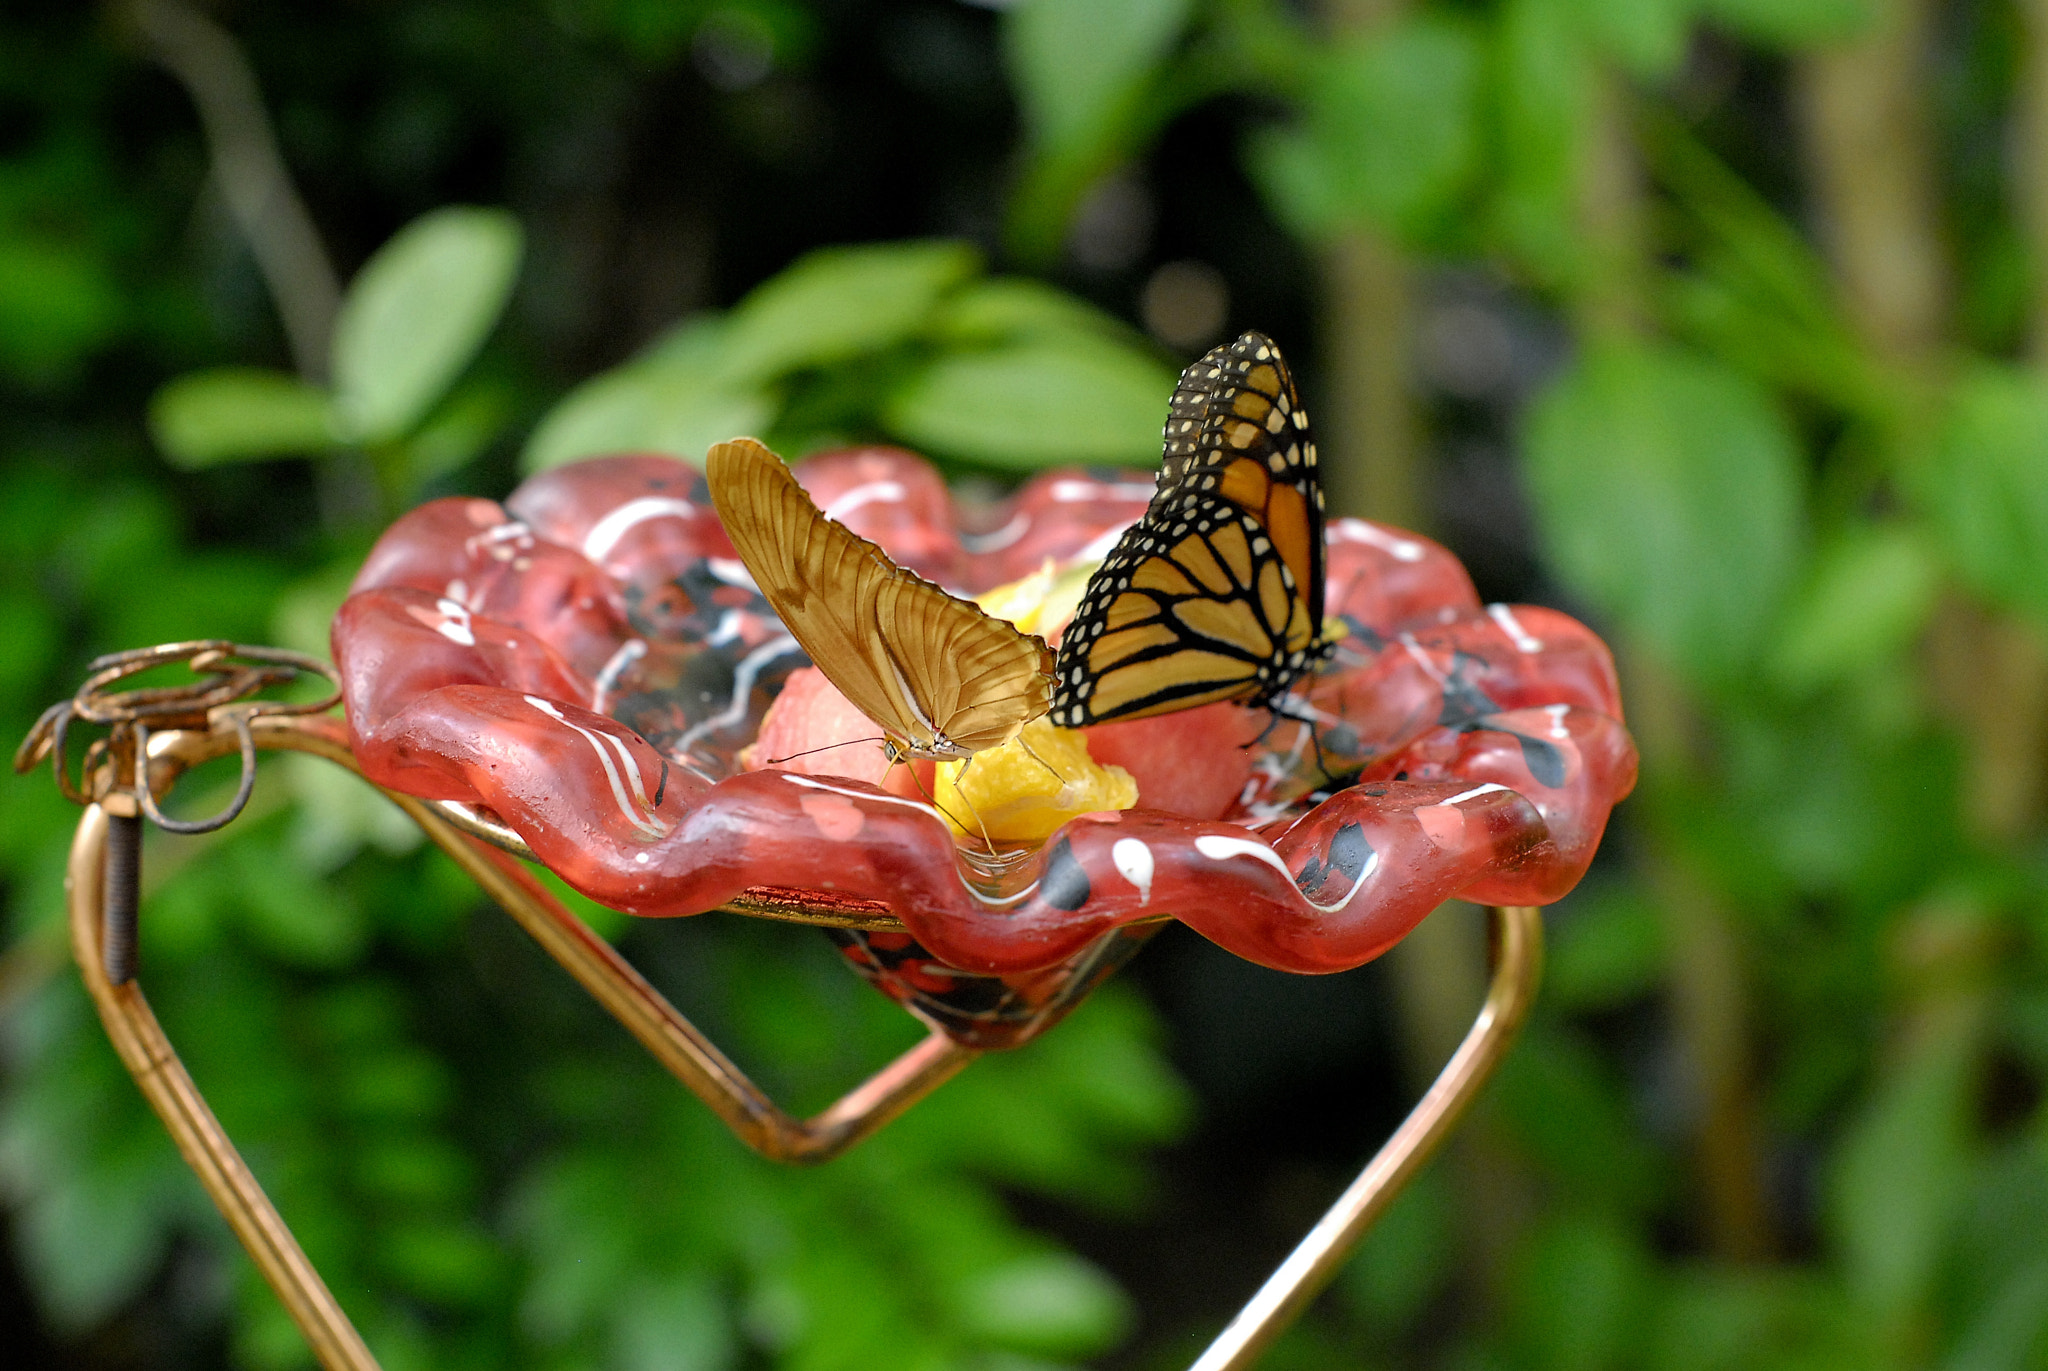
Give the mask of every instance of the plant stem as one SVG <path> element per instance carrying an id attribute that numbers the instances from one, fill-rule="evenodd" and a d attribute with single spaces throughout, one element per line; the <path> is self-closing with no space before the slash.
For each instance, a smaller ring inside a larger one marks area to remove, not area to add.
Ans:
<path id="1" fill-rule="evenodd" d="M 1326 357 L 1324 471 L 1332 513 L 1355 514 L 1412 530 L 1429 524 L 1408 373 L 1412 317 L 1410 269 L 1397 247 L 1376 230 L 1354 227 L 1324 248 L 1324 344 Z"/>
<path id="2" fill-rule="evenodd" d="M 184 86 L 197 108 L 212 159 L 212 171 L 228 209 L 249 246 L 276 304 L 298 372 L 307 380 L 320 385 L 327 380 L 329 341 L 340 298 L 338 279 L 316 229 L 284 163 L 252 69 L 232 34 L 183 0 L 134 0 L 127 11 L 156 59 Z"/>
<path id="3" fill-rule="evenodd" d="M 1322 424 L 1325 454 L 1323 469 L 1331 510 L 1418 529 L 1428 525 L 1426 489 L 1409 378 L 1409 357 L 1413 325 L 1411 269 L 1398 244 L 1378 226 L 1356 223 L 1325 245 L 1322 262 L 1325 377 Z M 1407 0 L 1326 0 L 1321 17 L 1333 39 L 1367 36 L 1399 20 Z"/>
<path id="4" fill-rule="evenodd" d="M 1667 987 L 1674 1034 L 1696 1091 L 1694 1160 L 1699 1172 L 1700 1219 L 1711 1251 L 1726 1259 L 1746 1261 L 1766 1257 L 1774 1246 L 1773 1226 L 1761 1172 L 1761 1126 L 1756 1117 L 1746 978 L 1740 933 L 1725 901 L 1684 856 L 1684 784 L 1703 769 L 1704 731 L 1697 707 L 1678 678 L 1651 655 L 1624 641 L 1620 655 L 1631 722 L 1648 776 L 1649 881 L 1667 922 L 1670 947 Z M 1632 133 L 1629 91 L 1612 71 L 1596 75 L 1577 198 L 1585 264 L 1574 305 L 1581 340 L 1645 338 L 1652 330 L 1645 177 Z"/>
<path id="5" fill-rule="evenodd" d="M 1925 52 L 1932 24 L 1933 0 L 1889 0 L 1869 36 L 1854 44 L 1814 54 L 1801 67 L 1798 94 L 1823 225 L 1847 308 L 1868 346 L 1886 361 L 1924 382 L 1939 381 L 1950 316 L 1952 273 L 1938 218 L 1939 194 L 1925 92 Z M 1951 594 L 1938 614 L 1927 645 L 1927 676 L 1932 697 L 1962 733 L 1969 754 L 1965 814 L 1980 840 L 2010 842 L 2037 825 L 2042 805 L 2044 750 L 2048 750 L 2048 647 L 2032 624 L 1990 613 Z M 2048 4 L 2028 0 L 2027 53 L 2016 106 L 2025 166 L 2039 165 L 2048 114 Z M 2048 261 L 2048 177 L 2023 174 L 2013 193 L 2039 262 Z M 2037 264 L 2034 317 L 2048 318 L 2048 287 Z M 2048 345 L 2036 325 L 2035 364 L 2048 367 Z"/>
<path id="6" fill-rule="evenodd" d="M 1833 257 L 1848 313 L 1870 345 L 1890 360 L 1929 365 L 1945 334 L 1951 288 L 1947 257 L 1940 238 L 1932 143 L 1924 106 L 1923 67 L 1933 6 L 1930 0 L 1885 0 L 1870 31 L 1856 42 L 1811 53 L 1798 66 L 1795 92 L 1812 171 L 1823 236 Z"/>
<path id="7" fill-rule="evenodd" d="M 2016 133 L 2015 181 L 2009 194 L 2030 252 L 2032 293 L 2030 350 L 2036 365 L 2048 370 L 2048 0 L 2019 0 L 2017 7 L 2023 23 L 2024 50 L 2015 101 L 2014 122 Z"/>

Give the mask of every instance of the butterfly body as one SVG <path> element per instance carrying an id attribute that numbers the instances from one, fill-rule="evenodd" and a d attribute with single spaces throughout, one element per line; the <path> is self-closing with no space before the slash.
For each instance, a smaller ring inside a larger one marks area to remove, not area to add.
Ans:
<path id="1" fill-rule="evenodd" d="M 738 439 L 713 446 L 707 458 L 707 476 L 714 503 L 737 553 L 789 632 L 833 684 L 882 729 L 890 759 L 961 759 L 1014 738 L 1026 722 L 1046 712 L 1050 690 L 1050 653 L 1042 639 L 1026 634 L 892 562 L 879 547 L 821 513 L 779 458 L 753 439 Z"/>
<path id="2" fill-rule="evenodd" d="M 1270 708 L 1329 652 L 1322 631 L 1325 580 L 1322 496 L 1309 420 L 1278 348 L 1262 334 L 1249 332 L 1186 369 L 1168 410 L 1163 473 L 1152 504 L 1095 573 L 1060 644 L 1051 709 L 1053 723 L 1071 727 L 1158 714 L 1226 699 Z"/>

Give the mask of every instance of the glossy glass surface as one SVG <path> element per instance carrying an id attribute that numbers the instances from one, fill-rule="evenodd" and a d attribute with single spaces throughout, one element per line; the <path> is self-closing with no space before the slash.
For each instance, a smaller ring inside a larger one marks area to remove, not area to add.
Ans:
<path id="1" fill-rule="evenodd" d="M 1140 785 L 1138 809 L 1077 818 L 1040 846 L 994 859 L 963 844 L 923 800 L 833 773 L 830 753 L 791 769 L 742 770 L 738 760 L 786 676 L 806 664 L 732 556 L 695 469 L 665 458 L 620 456 L 558 469 L 528 481 L 506 502 L 441 499 L 400 518 L 374 548 L 333 628 L 353 740 L 365 774 L 395 790 L 487 806 L 573 886 L 605 904 L 648 917 L 702 913 L 758 886 L 881 903 L 910 934 L 842 934 L 853 960 L 890 990 L 971 1041 L 1008 1040 L 1127 955 L 1152 920 L 1171 915 L 1242 957 L 1297 973 L 1339 971 L 1378 956 L 1445 898 L 1538 905 L 1561 898 L 1585 872 L 1613 804 L 1633 787 L 1636 765 L 1607 648 L 1585 626 L 1549 609 L 1481 605 L 1459 562 L 1428 539 L 1348 518 L 1329 526 L 1329 609 L 1349 630 L 1326 669 L 1297 695 L 1316 728 L 1227 704 L 1089 730 L 1094 757 L 1129 768 Z M 812 459 L 797 472 L 820 505 L 916 571 L 965 594 L 1004 584 L 1054 562 L 1100 557 L 1151 496 L 1142 475 L 1045 474 L 966 530 L 937 471 L 908 453 L 867 448 Z M 1359 778 L 1330 794 L 1327 773 Z"/>

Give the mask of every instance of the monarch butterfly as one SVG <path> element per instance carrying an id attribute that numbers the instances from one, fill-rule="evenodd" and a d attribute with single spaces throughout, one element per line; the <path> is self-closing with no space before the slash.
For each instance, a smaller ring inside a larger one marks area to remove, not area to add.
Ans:
<path id="1" fill-rule="evenodd" d="M 739 438 L 711 447 L 706 470 L 711 496 L 728 536 L 755 582 L 789 631 L 833 685 L 882 728 L 889 759 L 963 759 L 1008 741 L 1048 708 L 1051 654 L 1045 643 L 893 563 L 879 547 L 823 514 L 778 457 L 754 439 Z"/>
<path id="2" fill-rule="evenodd" d="M 1142 519 L 1127 530 L 1088 585 L 1058 649 L 1051 719 L 1066 728 L 1147 716 L 1226 699 L 1269 708 L 1330 649 L 1321 638 L 1325 585 L 1323 503 L 1310 424 L 1280 350 L 1265 335 L 1249 331 L 1186 368 L 1170 403 L 1160 485 Z"/>

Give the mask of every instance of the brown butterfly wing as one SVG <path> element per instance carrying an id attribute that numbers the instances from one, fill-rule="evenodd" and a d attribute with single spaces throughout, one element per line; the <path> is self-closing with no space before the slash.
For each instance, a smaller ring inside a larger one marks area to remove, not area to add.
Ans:
<path id="1" fill-rule="evenodd" d="M 905 570 L 880 589 L 877 610 L 882 639 L 906 679 L 911 681 L 934 726 L 962 751 L 972 752 L 1006 743 L 1029 721 L 1045 713 L 1049 705 L 1051 654 L 1041 639 L 1024 633 Z"/>
<path id="2" fill-rule="evenodd" d="M 894 568 L 873 544 L 823 516 L 778 457 L 750 438 L 713 445 L 707 457 L 707 481 L 724 529 L 761 591 L 797 642 L 842 693 L 893 737 L 924 743 L 915 715 L 906 708 L 882 645 L 874 610 L 878 592 Z"/>
<path id="3" fill-rule="evenodd" d="M 1048 707 L 1050 654 L 1043 643 L 896 565 L 877 546 L 823 515 L 779 458 L 753 439 L 738 439 L 712 447 L 706 465 L 712 497 L 728 535 L 763 593 L 793 636 L 836 687 L 888 734 L 913 752 L 930 753 L 939 733 L 966 752 L 1000 744 Z"/>

